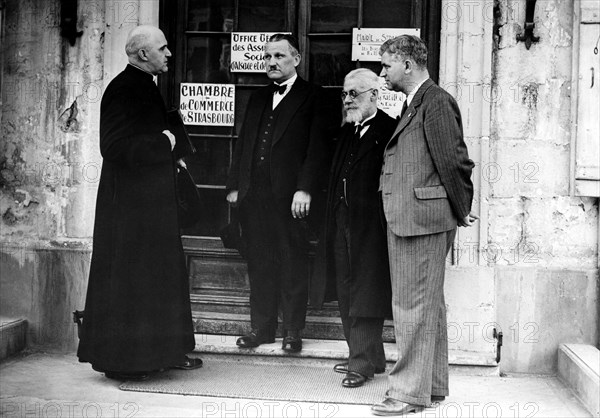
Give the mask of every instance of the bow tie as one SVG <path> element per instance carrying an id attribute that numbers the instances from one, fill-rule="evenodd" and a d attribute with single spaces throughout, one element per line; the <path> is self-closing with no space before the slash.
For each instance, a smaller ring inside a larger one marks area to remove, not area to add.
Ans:
<path id="1" fill-rule="evenodd" d="M 278 85 L 274 83 L 270 86 L 272 92 L 275 93 L 284 94 L 287 88 L 287 85 Z"/>

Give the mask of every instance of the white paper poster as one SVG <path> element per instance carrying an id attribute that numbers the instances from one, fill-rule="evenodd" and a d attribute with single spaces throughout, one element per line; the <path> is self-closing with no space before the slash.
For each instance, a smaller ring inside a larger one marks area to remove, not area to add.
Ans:
<path id="1" fill-rule="evenodd" d="M 268 39 L 277 32 L 233 32 L 231 35 L 231 53 L 230 72 L 237 72 L 264 73 L 265 67 L 263 58 L 265 45 Z"/>
<path id="2" fill-rule="evenodd" d="M 382 44 L 387 40 L 397 36 L 407 34 L 409 35 L 420 36 L 420 29 L 416 28 L 353 28 L 352 37 L 352 61 L 380 61 L 379 49 Z"/>
<path id="3" fill-rule="evenodd" d="M 187 83 L 181 83 L 180 88 L 180 109 L 184 124 L 189 125 L 222 126 L 234 126 L 235 112 L 235 85 L 231 84 Z"/>
<path id="4" fill-rule="evenodd" d="M 406 96 L 404 93 L 388 90 L 385 86 L 385 81 L 380 77 L 381 84 L 379 89 L 378 108 L 384 111 L 389 115 L 394 118 L 400 115 L 401 110 Z"/>

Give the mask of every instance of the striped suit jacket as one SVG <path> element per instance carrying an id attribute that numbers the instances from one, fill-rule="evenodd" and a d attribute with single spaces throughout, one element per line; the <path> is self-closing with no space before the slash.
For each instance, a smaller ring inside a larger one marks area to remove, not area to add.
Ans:
<path id="1" fill-rule="evenodd" d="M 470 178 L 474 163 L 469 158 L 463 135 L 460 111 L 456 102 L 451 95 L 428 79 L 419 89 L 407 109 L 402 116 L 394 133 L 386 146 L 384 157 L 384 164 L 380 181 L 384 212 L 390 229 L 398 236 L 411 236 L 431 234 L 451 230 L 457 226 L 457 219 L 461 219 L 469 214 L 473 197 L 473 186 Z"/>

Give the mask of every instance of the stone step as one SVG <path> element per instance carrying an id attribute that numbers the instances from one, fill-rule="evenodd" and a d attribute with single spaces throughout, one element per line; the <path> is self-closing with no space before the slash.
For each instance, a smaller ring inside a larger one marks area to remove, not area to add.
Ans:
<path id="1" fill-rule="evenodd" d="M 558 372 L 561 379 L 573 390 L 580 400 L 593 416 L 600 417 L 600 350 L 592 345 L 578 344 L 560 344 L 558 354 Z"/>
<path id="2" fill-rule="evenodd" d="M 275 343 L 261 345 L 251 349 L 239 349 L 235 343 L 240 334 L 227 335 L 195 334 L 196 343 L 195 352 L 201 355 L 203 353 L 233 355 L 288 357 L 295 357 L 302 359 L 345 360 L 348 355 L 348 348 L 345 340 L 317 339 L 303 339 L 303 350 L 298 353 L 288 353 L 281 349 L 281 339 L 277 339 Z M 498 364 L 481 356 L 460 351 L 449 350 L 449 363 L 454 373 L 482 376 L 499 376 Z M 397 361 L 397 352 L 394 343 L 383 343 L 389 370 L 393 363 Z"/>
<path id="3" fill-rule="evenodd" d="M 250 330 L 250 315 L 246 312 L 216 312 L 213 310 L 204 310 L 200 311 L 194 308 L 192 313 L 194 322 L 195 332 L 203 334 L 242 335 Z M 319 315 L 315 312 L 309 310 L 306 319 L 306 327 L 302 334 L 307 338 L 317 339 L 344 340 L 342 325 L 339 316 L 327 316 Z M 392 320 L 386 320 L 384 324 L 383 338 L 385 342 L 394 342 L 394 332 Z M 279 329 L 276 335 L 281 336 L 281 329 Z"/>
<path id="4" fill-rule="evenodd" d="M 17 353 L 24 349 L 26 345 L 27 323 L 26 319 L 17 319 L 4 317 L 0 317 L 0 362 L 8 357 Z"/>

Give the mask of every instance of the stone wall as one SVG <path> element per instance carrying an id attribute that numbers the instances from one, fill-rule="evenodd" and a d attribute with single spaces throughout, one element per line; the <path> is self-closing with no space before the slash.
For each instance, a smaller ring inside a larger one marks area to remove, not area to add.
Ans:
<path id="1" fill-rule="evenodd" d="M 73 325 L 70 321 L 70 310 L 83 308 L 94 214 L 95 199 L 101 164 L 98 148 L 98 120 L 103 77 L 104 1 L 78 1 L 78 31 L 84 31 L 73 46 L 61 36 L 60 21 L 61 2 L 54 0 L 7 0 L 5 4 L 4 36 L 2 40 L 3 62 L 0 158 L 0 210 L 1 222 L 0 245 L 2 315 L 27 318 L 31 334 L 28 343 L 61 349 L 72 349 Z"/>
<path id="2" fill-rule="evenodd" d="M 554 373 L 558 343 L 598 343 L 598 199 L 574 197 L 570 187 L 573 110 L 571 106 L 572 57 L 573 0 L 537 0 L 535 33 L 541 39 L 528 50 L 515 40 L 525 21 L 525 0 L 443 0 L 440 84 L 456 96 L 462 111 L 468 148 L 477 165 L 474 176 L 476 193 L 474 209 L 482 216 L 477 227 L 461 230 L 447 286 L 450 314 L 461 333 L 470 337 L 472 330 L 490 330 L 489 322 L 505 334 L 500 369 L 505 372 Z M 79 0 L 78 30 L 84 31 L 73 47 L 60 34 L 60 2 L 56 0 L 9 0 L 5 1 L 0 158 L 0 314 L 23 317 L 30 321 L 29 343 L 53 350 L 68 351 L 76 347 L 75 329 L 69 312 L 83 307 L 89 265 L 95 198 L 101 160 L 97 149 L 99 105 L 103 84 L 123 68 L 125 57 L 121 49 L 127 31 L 138 23 L 157 23 L 158 1 L 142 0 L 126 2 Z"/>
<path id="3" fill-rule="evenodd" d="M 572 197 L 570 187 L 571 166 L 570 157 L 575 138 L 571 138 L 571 126 L 576 117 L 575 109 L 571 109 L 572 58 L 578 51 L 573 51 L 573 1 L 551 0 L 537 0 L 534 34 L 541 39 L 527 50 L 525 44 L 515 39 L 522 32 L 525 19 L 525 0 L 502 0 L 496 4 L 493 61 L 492 133 L 490 139 L 490 164 L 481 176 L 489 183 L 488 243 L 484 248 L 486 262 L 496 267 L 497 317 L 504 331 L 505 342 L 501 367 L 506 371 L 545 373 L 555 371 L 558 344 L 571 342 L 598 344 L 598 198 Z"/>

